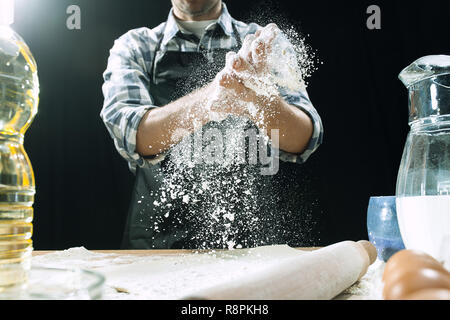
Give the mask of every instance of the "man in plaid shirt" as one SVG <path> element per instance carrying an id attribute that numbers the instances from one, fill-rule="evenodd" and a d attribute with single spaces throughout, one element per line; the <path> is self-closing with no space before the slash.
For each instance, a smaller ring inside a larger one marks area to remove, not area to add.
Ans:
<path id="1" fill-rule="evenodd" d="M 285 88 L 278 88 L 279 95 L 273 95 L 268 99 L 244 85 L 243 75 L 259 77 L 266 72 L 266 54 L 271 48 L 271 43 L 261 36 L 261 27 L 254 23 L 245 24 L 232 18 L 222 0 L 172 0 L 172 5 L 167 21 L 152 29 L 142 28 L 131 30 L 116 40 L 111 51 L 104 77 L 103 93 L 105 98 L 101 116 L 119 152 L 127 161 L 132 172 L 136 173 L 136 184 L 131 205 L 124 241 L 124 247 L 131 248 L 165 247 L 170 248 L 192 246 L 184 242 L 168 228 L 162 237 L 160 231 L 157 236 L 149 230 L 149 223 L 142 222 L 143 211 L 140 199 L 148 199 L 146 213 L 150 218 L 163 214 L 151 205 L 157 201 L 147 195 L 161 189 L 161 175 L 164 171 L 164 161 L 171 149 L 187 135 L 193 134 L 198 126 L 204 126 L 211 122 L 211 111 L 249 119 L 255 123 L 261 120 L 269 135 L 274 129 L 279 131 L 278 151 L 281 162 L 302 164 L 318 147 L 322 141 L 323 130 L 320 118 L 310 101 L 306 89 L 293 92 Z M 240 103 L 234 103 L 237 97 L 264 110 L 264 115 L 251 113 Z M 226 103 L 208 104 L 206 99 L 218 93 Z M 248 54 L 242 56 L 235 53 L 242 46 L 248 46 Z M 198 75 L 199 65 L 208 70 Z M 275 33 L 277 28 L 273 26 L 268 27 Z"/>

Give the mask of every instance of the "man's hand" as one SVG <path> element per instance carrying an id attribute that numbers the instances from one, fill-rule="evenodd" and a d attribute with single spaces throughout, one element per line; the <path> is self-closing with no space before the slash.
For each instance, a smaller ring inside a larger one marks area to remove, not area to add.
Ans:
<path id="1" fill-rule="evenodd" d="M 313 132 L 312 120 L 298 107 L 290 105 L 280 96 L 276 87 L 270 80 L 270 63 L 269 59 L 275 38 L 281 32 L 275 24 L 271 24 L 253 34 L 246 37 L 242 47 L 237 54 L 232 52 L 226 56 L 226 66 L 217 76 L 213 82 L 211 88 L 216 91 L 216 95 L 209 107 L 213 111 L 243 116 L 248 118 L 258 125 L 262 125 L 270 137 L 272 130 L 279 130 L 279 148 L 285 151 L 293 153 L 301 153 L 305 148 Z M 283 63 L 283 61 L 276 61 L 276 63 Z M 251 104 L 256 108 L 250 108 Z"/>
<path id="2" fill-rule="evenodd" d="M 219 73 L 214 81 L 216 82 L 215 88 L 218 92 L 215 100 L 211 105 L 211 110 L 221 112 L 245 116 L 249 116 L 246 104 L 250 103 L 254 103 L 257 108 L 266 106 L 274 97 L 278 97 L 278 93 L 275 87 L 267 81 L 268 77 L 269 69 L 268 57 L 272 48 L 272 42 L 280 31 L 275 24 L 271 24 L 253 34 L 246 37 L 241 48 L 238 53 L 229 52 L 226 57 L 226 67 Z"/>

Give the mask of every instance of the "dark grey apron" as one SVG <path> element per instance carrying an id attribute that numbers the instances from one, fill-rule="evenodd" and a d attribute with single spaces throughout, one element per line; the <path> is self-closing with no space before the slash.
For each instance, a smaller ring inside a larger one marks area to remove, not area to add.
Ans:
<path id="1" fill-rule="evenodd" d="M 285 185 L 286 180 L 278 181 L 285 172 L 292 172 L 299 165 L 279 163 L 281 175 L 265 176 L 260 175 L 260 165 L 241 164 L 234 166 L 232 170 L 208 170 L 208 165 L 204 164 L 197 165 L 193 168 L 186 168 L 187 175 L 179 167 L 173 168 L 173 148 L 168 151 L 164 160 L 156 164 L 136 169 L 136 179 L 127 220 L 122 247 L 132 249 L 146 249 L 219 248 L 227 247 L 227 242 L 232 240 L 244 247 L 251 247 L 259 245 L 285 242 L 279 235 L 283 235 L 281 223 L 288 219 L 292 207 L 296 207 L 296 201 L 287 210 L 282 210 L 280 204 L 285 203 L 280 195 L 286 195 L 285 189 L 297 181 L 292 181 L 282 188 L 272 187 Z M 162 36 L 155 52 L 152 68 L 150 92 L 157 105 L 162 106 L 183 96 L 197 88 L 209 83 L 225 65 L 225 56 L 228 51 L 237 51 L 241 45 L 241 39 L 234 25 L 232 26 L 239 47 L 200 52 L 160 51 Z M 221 215 L 214 224 L 210 219 L 205 219 L 205 215 L 211 216 L 213 210 L 217 209 L 217 198 L 212 191 L 198 196 L 195 202 L 188 202 L 181 196 L 170 198 L 168 184 L 177 185 L 184 190 L 192 190 L 197 187 L 199 181 L 214 181 L 217 192 L 225 193 L 229 191 L 225 187 L 221 189 L 220 182 L 232 183 L 245 172 L 241 180 L 245 180 L 242 186 L 234 183 L 230 197 L 242 199 L 242 201 L 231 201 L 223 209 L 235 215 L 233 222 L 222 220 Z M 223 132 L 237 121 L 242 121 L 231 116 L 220 122 L 210 122 L 201 129 L 205 130 L 215 128 Z M 258 222 L 251 223 L 243 216 L 250 210 L 257 215 Z M 253 123 L 247 121 L 244 127 L 257 129 Z M 253 191 L 250 199 L 247 193 L 249 185 Z M 227 224 L 232 232 L 225 230 Z M 222 236 L 228 232 L 229 239 Z M 246 141 L 246 152 L 248 152 L 248 141 Z"/>

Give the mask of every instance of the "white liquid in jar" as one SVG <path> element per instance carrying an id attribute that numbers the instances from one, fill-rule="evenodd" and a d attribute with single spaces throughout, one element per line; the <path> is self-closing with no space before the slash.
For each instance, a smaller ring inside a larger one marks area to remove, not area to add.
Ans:
<path id="1" fill-rule="evenodd" d="M 437 259 L 441 259 L 445 253 L 443 247 L 445 240 L 450 237 L 450 195 L 442 195 L 440 196 L 426 196 L 404 197 L 398 197 L 396 201 L 398 222 L 403 241 L 407 249 L 419 250 L 428 253 Z"/>

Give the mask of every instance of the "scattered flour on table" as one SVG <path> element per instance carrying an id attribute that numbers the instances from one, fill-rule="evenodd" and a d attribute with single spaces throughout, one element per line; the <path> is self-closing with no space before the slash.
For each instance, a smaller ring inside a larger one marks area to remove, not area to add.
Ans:
<path id="1" fill-rule="evenodd" d="M 377 259 L 368 269 L 366 274 L 356 283 L 347 290 L 343 292 L 344 296 L 346 294 L 360 296 L 366 299 L 371 300 L 382 300 L 382 291 L 383 289 L 382 276 L 384 269 L 385 263 L 381 260 Z"/>
<path id="2" fill-rule="evenodd" d="M 69 249 L 64 251 L 33 257 L 32 264 L 36 266 L 55 268 L 78 268 L 89 269 L 102 273 L 106 278 L 106 282 L 103 296 L 104 300 L 130 300 L 141 299 L 156 300 L 160 299 L 165 300 L 181 299 L 203 289 L 242 277 L 249 273 L 257 272 L 278 263 L 282 260 L 306 253 L 287 246 L 281 245 L 229 251 L 212 251 L 208 253 L 173 255 L 144 256 L 108 254 L 91 252 L 83 247 Z M 344 295 L 355 295 L 362 299 L 381 300 L 382 285 L 381 278 L 384 267 L 384 262 L 378 260 L 370 266 L 367 273 L 361 280 L 345 291 Z"/>
<path id="3" fill-rule="evenodd" d="M 301 254 L 302 252 L 286 246 L 277 246 L 277 251 L 269 247 L 230 251 L 219 251 L 204 253 L 177 255 L 137 256 L 96 253 L 89 251 L 83 247 L 70 249 L 60 252 L 34 257 L 32 261 L 33 266 L 57 268 L 78 268 L 89 269 L 102 273 L 106 278 L 106 284 L 103 299 L 143 299 L 156 300 L 161 299 L 168 300 L 179 299 L 205 288 L 241 277 L 250 272 L 255 272 L 276 263 L 283 259 Z"/>

